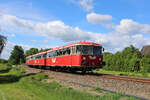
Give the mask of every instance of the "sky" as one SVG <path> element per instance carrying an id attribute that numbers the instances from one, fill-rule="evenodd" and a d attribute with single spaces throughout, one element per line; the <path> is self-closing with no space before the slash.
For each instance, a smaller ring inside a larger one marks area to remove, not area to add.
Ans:
<path id="1" fill-rule="evenodd" d="M 138 48 L 141 49 L 143 45 L 150 45 L 150 14 L 149 12 L 150 8 L 149 3 L 150 5 L 150 0 L 0 0 L 0 34 L 7 36 L 8 39 L 7 44 L 1 56 L 3 58 L 8 59 L 12 50 L 14 45 L 20 45 L 26 50 L 33 47 L 38 48 L 52 48 L 72 43 L 82 41 L 88 41 L 95 42 L 100 44 L 104 47 L 106 51 L 114 53 L 121 50 L 129 45 L 133 45 Z"/>

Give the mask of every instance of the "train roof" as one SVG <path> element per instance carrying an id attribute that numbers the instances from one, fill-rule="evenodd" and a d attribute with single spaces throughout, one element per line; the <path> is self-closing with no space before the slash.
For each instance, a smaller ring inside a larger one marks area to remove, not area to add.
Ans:
<path id="1" fill-rule="evenodd" d="M 101 44 L 99 44 L 91 42 L 76 42 L 78 43 L 74 43 L 66 45 L 59 47 L 57 47 L 47 51 L 48 52 L 55 50 L 57 50 L 69 47 L 80 45 L 88 45 L 101 46 Z"/>
<path id="2" fill-rule="evenodd" d="M 74 43 L 62 46 L 61 47 L 57 47 L 47 51 L 38 53 L 27 57 L 30 57 L 42 54 L 56 50 L 57 50 L 69 47 L 80 45 L 92 45 L 97 46 L 101 46 L 103 45 L 91 42 L 76 42 L 78 43 Z"/>

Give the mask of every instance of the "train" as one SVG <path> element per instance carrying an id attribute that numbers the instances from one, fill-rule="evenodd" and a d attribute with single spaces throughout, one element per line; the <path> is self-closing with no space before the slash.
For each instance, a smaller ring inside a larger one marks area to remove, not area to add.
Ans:
<path id="1" fill-rule="evenodd" d="M 29 67 L 40 68 L 49 68 L 55 70 L 73 71 L 81 71 L 84 73 L 87 71 L 91 71 L 95 69 L 102 68 L 103 64 L 103 57 L 102 53 L 104 50 L 104 49 L 101 44 L 99 44 L 91 42 L 77 42 L 75 43 L 74 43 L 66 45 L 59 47 L 54 48 L 47 51 L 36 53 L 38 54 L 31 55 L 26 58 L 26 65 L 31 66 Z"/>

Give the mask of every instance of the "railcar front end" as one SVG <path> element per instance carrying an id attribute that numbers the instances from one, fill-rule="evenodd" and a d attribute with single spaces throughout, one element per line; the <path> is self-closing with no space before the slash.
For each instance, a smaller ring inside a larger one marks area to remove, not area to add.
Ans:
<path id="1" fill-rule="evenodd" d="M 93 69 L 102 68 L 103 63 L 103 59 L 102 52 L 103 48 L 101 46 L 89 45 L 77 45 L 79 46 L 75 46 L 76 50 L 75 54 L 72 54 L 72 67 L 74 67 L 77 71 L 77 69 L 80 70 L 84 70 L 89 71 Z"/>

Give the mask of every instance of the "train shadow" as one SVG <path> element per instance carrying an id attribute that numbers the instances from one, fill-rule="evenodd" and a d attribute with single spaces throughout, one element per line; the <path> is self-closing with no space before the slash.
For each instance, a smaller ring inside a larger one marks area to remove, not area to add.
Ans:
<path id="1" fill-rule="evenodd" d="M 68 70 L 70 71 L 66 70 L 59 70 L 53 69 L 55 70 L 51 69 L 41 69 L 44 70 L 48 70 L 56 72 L 61 72 L 71 74 L 81 75 L 85 75 L 98 76 L 108 75 L 110 74 L 97 73 L 92 71 L 88 71 L 85 73 L 84 73 L 81 71 L 72 71 Z"/>
<path id="2" fill-rule="evenodd" d="M 44 68 L 40 67 L 31 67 L 29 68 L 34 68 L 39 69 L 44 71 L 45 70 L 54 71 L 52 72 L 57 72 L 62 73 L 60 72 L 65 73 L 71 74 L 82 75 L 86 75 L 97 76 L 110 75 L 110 74 L 97 73 L 92 71 L 86 71 L 86 73 L 84 73 L 81 71 L 70 70 L 66 69 L 68 70 L 60 69 L 53 68 L 47 67 L 42 67 Z"/>
<path id="3" fill-rule="evenodd" d="M 68 73 L 80 75 L 85 75 L 98 76 L 102 76 L 107 74 L 98 73 L 90 71 L 91 72 L 82 73 L 82 71 L 78 71 L 80 72 L 65 72 Z"/>
<path id="4" fill-rule="evenodd" d="M 37 73 L 28 73 L 30 74 L 20 75 L 22 76 L 10 75 L 0 75 L 0 84 L 4 84 L 18 82 L 21 78 L 26 77 L 31 75 L 35 75 Z"/>

